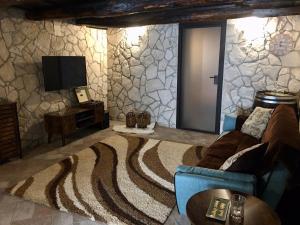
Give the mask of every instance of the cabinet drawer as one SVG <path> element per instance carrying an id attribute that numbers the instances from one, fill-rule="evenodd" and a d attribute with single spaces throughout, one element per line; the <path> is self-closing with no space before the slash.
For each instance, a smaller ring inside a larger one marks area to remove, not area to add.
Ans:
<path id="1" fill-rule="evenodd" d="M 75 131 L 76 129 L 76 121 L 74 116 L 68 116 L 63 118 L 65 119 L 62 122 L 62 132 L 65 134 L 69 134 Z"/>
<path id="2" fill-rule="evenodd" d="M 0 143 L 1 148 L 0 149 L 3 147 L 3 148 L 11 145 L 17 146 L 17 142 L 15 138 L 9 138 L 11 139 L 1 140 Z"/>
<path id="3" fill-rule="evenodd" d="M 11 112 L 8 111 L 6 111 L 2 113 L 0 111 L 0 121 L 3 121 L 9 118 L 15 119 L 15 115 L 16 116 L 14 112 L 10 111 Z"/>
<path id="4" fill-rule="evenodd" d="M 4 142 L 14 140 L 16 140 L 16 136 L 14 132 L 12 131 L 13 132 L 8 132 L 4 134 L 5 133 L 1 133 L 0 136 L 0 142 Z"/>
<path id="5" fill-rule="evenodd" d="M 4 136 L 9 133 L 13 132 L 14 134 L 15 130 L 15 126 L 5 126 L 1 128 L 0 137 L 3 136 Z"/>
<path id="6" fill-rule="evenodd" d="M 21 148 L 18 127 L 18 123 L 17 110 L 16 103 L 6 103 L 8 104 L 4 104 L 0 105 L 0 161 L 5 161 L 10 158 L 12 157 L 21 156 Z"/>
<path id="7" fill-rule="evenodd" d="M 1 104 L 0 107 L 0 113 L 4 110 L 9 110 L 14 111 L 16 107 L 16 104 L 12 103 L 14 104 Z"/>
<path id="8" fill-rule="evenodd" d="M 16 146 L 9 146 L 11 147 L 4 148 L 0 150 L 0 157 L 4 155 L 17 154 L 19 153 L 18 148 L 17 150 Z"/>
<path id="9" fill-rule="evenodd" d="M 14 129 L 15 125 L 15 122 L 13 118 L 8 118 L 7 120 L 1 121 L 0 122 L 0 130 L 1 130 L 8 127 L 13 127 Z"/>
<path id="10" fill-rule="evenodd" d="M 0 147 L 1 145 L 0 152 L 0 157 L 4 156 L 7 157 L 10 155 L 15 155 L 19 154 L 19 148 L 18 143 L 14 140 L 9 140 L 5 142 L 0 142 Z"/>
<path id="11" fill-rule="evenodd" d="M 15 150 L 13 151 L 5 152 L 1 153 L 0 151 L 0 159 L 1 161 L 6 160 L 10 158 L 16 157 L 19 156 L 19 152 Z"/>

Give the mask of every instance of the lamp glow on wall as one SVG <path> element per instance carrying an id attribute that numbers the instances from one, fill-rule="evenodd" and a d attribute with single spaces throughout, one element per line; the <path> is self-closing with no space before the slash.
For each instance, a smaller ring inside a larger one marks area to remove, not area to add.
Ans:
<path id="1" fill-rule="evenodd" d="M 130 44 L 138 44 L 139 40 L 145 35 L 147 28 L 146 30 L 146 26 L 142 26 L 140 27 L 130 27 L 126 28 L 127 43 Z"/>
<path id="2" fill-rule="evenodd" d="M 244 38 L 249 41 L 259 38 L 264 36 L 264 28 L 267 22 L 268 18 L 248 17 L 244 18 L 242 18 L 234 20 L 235 27 L 240 31 L 243 31 L 244 35 Z"/>

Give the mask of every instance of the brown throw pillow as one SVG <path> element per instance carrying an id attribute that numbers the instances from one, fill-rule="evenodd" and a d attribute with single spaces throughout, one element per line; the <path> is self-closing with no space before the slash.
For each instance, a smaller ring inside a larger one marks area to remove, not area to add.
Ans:
<path id="1" fill-rule="evenodd" d="M 234 155 L 227 159 L 224 164 L 220 167 L 220 170 L 224 170 L 232 172 L 237 172 L 244 173 L 255 174 L 259 173 L 263 159 L 265 153 L 268 145 L 267 143 L 262 143 L 255 145 L 238 152 Z"/>

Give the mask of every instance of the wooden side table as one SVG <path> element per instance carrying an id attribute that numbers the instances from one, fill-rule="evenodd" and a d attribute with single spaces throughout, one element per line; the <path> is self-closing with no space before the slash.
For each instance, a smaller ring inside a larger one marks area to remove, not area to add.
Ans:
<path id="1" fill-rule="evenodd" d="M 62 145 L 65 145 L 66 140 L 65 140 L 67 136 L 73 133 L 77 130 L 97 124 L 99 124 L 101 128 L 103 127 L 104 113 L 104 106 L 103 102 L 94 102 L 90 104 L 84 104 L 77 107 L 71 107 L 61 111 L 48 113 L 44 115 L 45 127 L 48 134 L 48 143 L 50 143 L 52 138 L 53 134 L 57 134 L 61 135 L 62 141 Z"/>
<path id="2" fill-rule="evenodd" d="M 264 202 L 257 198 L 253 196 L 237 192 L 224 189 L 212 189 L 206 191 L 200 192 L 196 194 L 190 198 L 187 204 L 187 215 L 192 224 L 197 225 L 219 225 L 221 224 L 230 225 L 234 224 L 230 220 L 230 216 L 228 213 L 226 222 L 216 220 L 206 217 L 206 213 L 208 209 L 210 202 L 213 197 L 220 197 L 226 199 L 230 199 L 232 194 L 241 194 L 246 197 L 246 201 L 244 207 L 244 220 L 243 225 L 280 225 L 281 223 L 279 218 L 273 210 Z"/>

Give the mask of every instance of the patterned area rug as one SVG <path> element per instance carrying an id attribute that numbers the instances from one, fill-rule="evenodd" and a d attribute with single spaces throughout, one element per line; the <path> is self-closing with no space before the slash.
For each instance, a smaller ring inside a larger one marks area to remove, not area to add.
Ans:
<path id="1" fill-rule="evenodd" d="M 176 166 L 181 164 L 194 165 L 198 162 L 202 147 L 179 143 L 119 135 L 113 135 L 77 153 L 58 163 L 53 165 L 8 189 L 10 194 L 63 211 L 77 213 L 98 221 L 110 224 L 164 224 L 176 203 L 174 193 L 173 178 Z"/>

